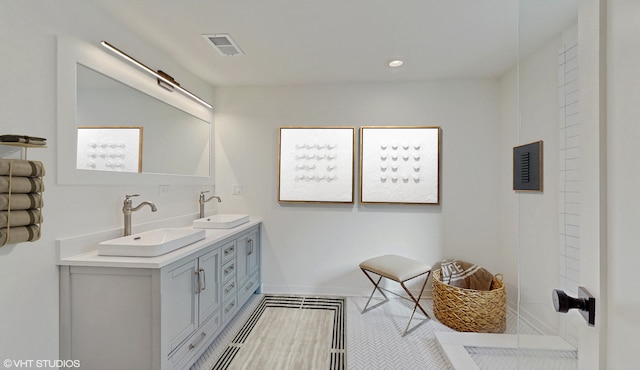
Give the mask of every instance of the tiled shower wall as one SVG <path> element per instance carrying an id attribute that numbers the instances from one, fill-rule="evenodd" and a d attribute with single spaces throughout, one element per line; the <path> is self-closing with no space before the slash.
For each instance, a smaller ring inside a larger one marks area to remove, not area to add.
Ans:
<path id="1" fill-rule="evenodd" d="M 576 297 L 580 275 L 580 198 L 580 166 L 581 168 L 579 125 L 580 125 L 578 63 L 578 43 L 571 43 L 559 48 L 558 80 L 560 149 L 559 154 L 559 207 L 560 233 L 559 237 L 560 271 L 561 284 L 568 295 Z M 569 319 L 565 329 L 565 339 L 577 346 L 578 338 L 578 329 Z"/>

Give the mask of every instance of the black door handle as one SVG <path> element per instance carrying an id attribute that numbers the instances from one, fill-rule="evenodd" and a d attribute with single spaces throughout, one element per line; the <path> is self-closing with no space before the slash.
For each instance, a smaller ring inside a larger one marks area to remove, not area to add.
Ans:
<path id="1" fill-rule="evenodd" d="M 578 298 L 570 297 L 563 290 L 554 289 L 552 293 L 554 308 L 557 312 L 567 313 L 571 309 L 578 309 L 590 326 L 595 326 L 595 298 L 583 287 L 578 287 Z"/>

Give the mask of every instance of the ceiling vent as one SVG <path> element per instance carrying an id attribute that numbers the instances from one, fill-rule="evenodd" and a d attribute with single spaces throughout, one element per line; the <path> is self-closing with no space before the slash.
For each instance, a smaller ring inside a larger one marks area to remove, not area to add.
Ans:
<path id="1" fill-rule="evenodd" d="M 219 53 L 225 56 L 243 55 L 244 53 L 230 36 L 229 34 L 206 34 L 202 35 Z"/>

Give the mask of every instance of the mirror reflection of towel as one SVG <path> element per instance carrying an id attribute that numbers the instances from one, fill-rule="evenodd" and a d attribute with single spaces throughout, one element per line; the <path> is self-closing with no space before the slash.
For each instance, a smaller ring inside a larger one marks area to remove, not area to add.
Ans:
<path id="1" fill-rule="evenodd" d="M 12 244 L 30 241 L 37 241 L 40 237 L 40 227 L 37 225 L 29 225 L 27 226 L 13 227 L 9 229 L 5 228 L 0 228 L 0 246 L 7 244 Z"/>

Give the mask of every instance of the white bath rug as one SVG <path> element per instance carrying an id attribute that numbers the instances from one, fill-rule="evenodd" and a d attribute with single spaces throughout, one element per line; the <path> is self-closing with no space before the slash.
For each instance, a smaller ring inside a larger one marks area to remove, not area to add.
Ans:
<path id="1" fill-rule="evenodd" d="M 340 370 L 345 369 L 344 298 L 288 296 L 278 296 L 266 295 L 261 301 L 219 357 L 211 369 L 215 370 L 254 369 L 294 370 L 303 369 L 330 369 Z"/>

